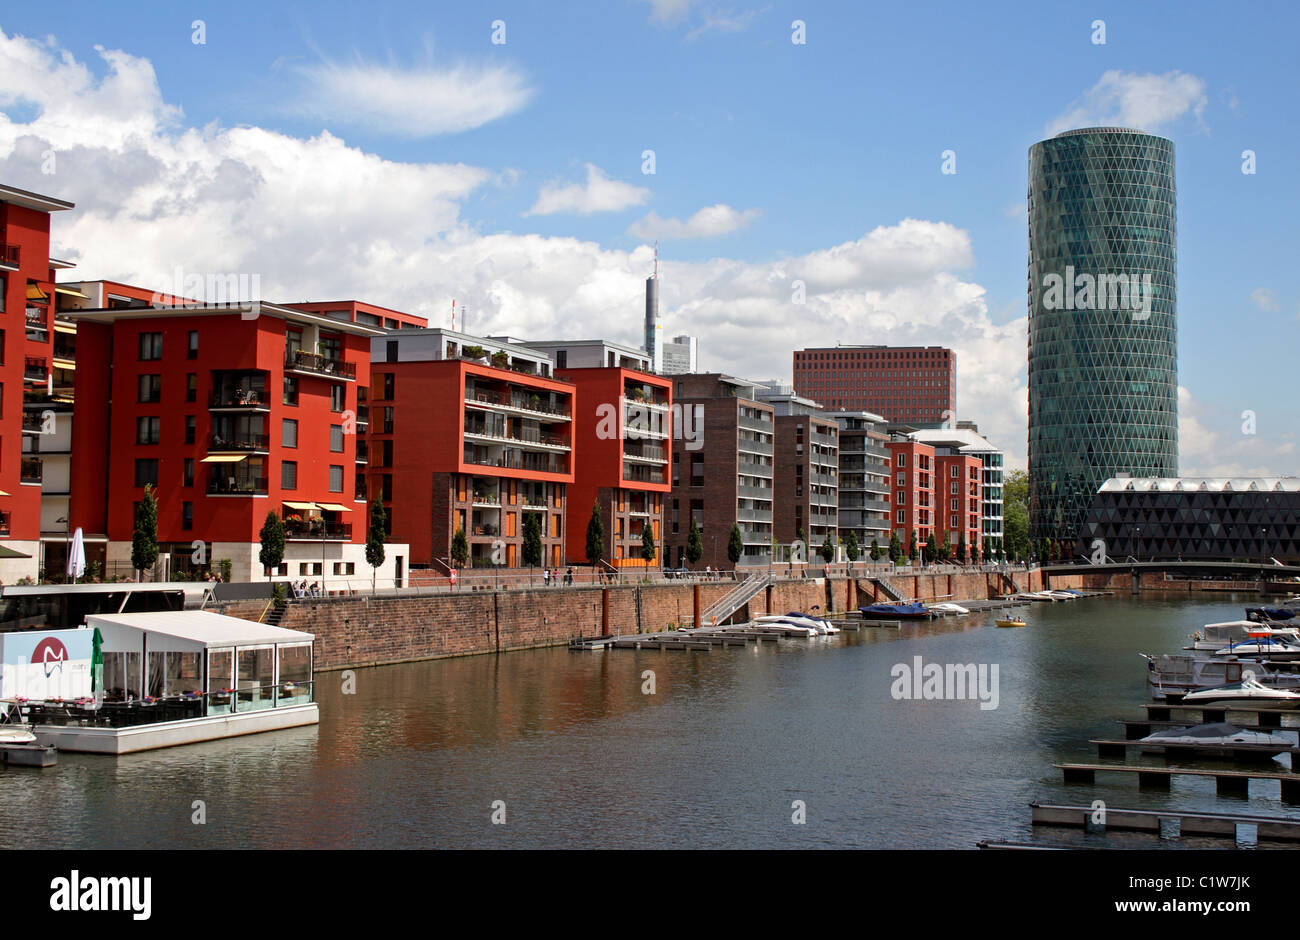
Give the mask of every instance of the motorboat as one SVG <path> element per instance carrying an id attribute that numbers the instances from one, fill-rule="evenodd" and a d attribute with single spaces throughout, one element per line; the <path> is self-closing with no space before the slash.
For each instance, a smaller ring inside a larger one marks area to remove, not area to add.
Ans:
<path id="1" fill-rule="evenodd" d="M 1188 649 L 1216 652 L 1224 647 L 1253 638 L 1266 637 L 1274 637 L 1300 645 L 1300 628 L 1294 625 L 1288 626 L 1272 626 L 1253 621 L 1241 620 L 1219 623 L 1207 624 L 1199 631 L 1191 635 L 1194 644 Z"/>
<path id="2" fill-rule="evenodd" d="M 813 626 L 818 630 L 819 634 L 826 635 L 838 634 L 842 630 L 826 619 L 812 614 L 795 611 L 790 611 L 784 616 L 792 622 L 801 625 Z"/>
<path id="3" fill-rule="evenodd" d="M 969 609 L 957 604 L 948 602 L 943 602 L 939 603 L 931 603 L 929 609 L 937 613 L 946 614 L 966 614 L 970 613 Z"/>
<path id="4" fill-rule="evenodd" d="M 1293 619 L 1300 615 L 1300 610 L 1288 607 L 1247 607 L 1245 611 L 1247 619 L 1255 622 L 1284 621 Z"/>
<path id="5" fill-rule="evenodd" d="M 1263 656 L 1271 660 L 1300 660 L 1300 644 L 1285 639 L 1279 636 L 1269 636 L 1251 637 L 1231 644 L 1214 652 L 1215 656 L 1248 657 Z"/>
<path id="6" fill-rule="evenodd" d="M 1289 663 L 1274 663 L 1225 657 L 1219 658 L 1179 654 L 1156 656 L 1142 655 L 1147 661 L 1147 683 L 1153 699 L 1159 701 L 1171 696 L 1179 698 L 1203 691 L 1217 689 L 1253 680 L 1258 686 L 1272 690 L 1300 690 L 1300 674 L 1288 668 Z"/>
<path id="7" fill-rule="evenodd" d="M 1294 741 L 1280 733 L 1248 730 L 1224 722 L 1168 729 L 1151 734 L 1141 739 L 1141 743 L 1151 745 L 1141 749 L 1145 752 L 1157 751 L 1172 747 L 1194 748 L 1208 756 L 1234 756 L 1233 745 L 1252 745 L 1251 755 L 1267 758 L 1291 750 L 1295 745 Z M 1246 756 L 1239 750 L 1236 755 Z"/>
<path id="8" fill-rule="evenodd" d="M 1080 599 L 1082 595 L 1068 591 L 1045 591 L 1044 593 L 1058 601 L 1071 601 Z"/>
<path id="9" fill-rule="evenodd" d="M 1193 705 L 1216 705 L 1247 704 L 1286 709 L 1300 707 L 1300 693 L 1287 689 L 1267 686 L 1255 679 L 1246 679 L 1238 682 L 1191 692 L 1182 697 L 1182 703 Z"/>
<path id="10" fill-rule="evenodd" d="M 818 635 L 816 628 L 805 624 L 797 624 L 790 621 L 787 617 L 780 615 L 764 615 L 755 619 L 753 623 L 766 629 L 794 636 L 813 637 Z"/>
<path id="11" fill-rule="evenodd" d="M 995 621 L 997 627 L 1004 628 L 1008 628 L 1023 627 L 1027 626 L 1026 622 L 1022 619 L 1011 617 L 1013 618 L 1002 618 Z"/>
<path id="12" fill-rule="evenodd" d="M 880 603 L 865 606 L 858 608 L 865 619 L 933 619 L 934 613 L 921 602 L 897 602 L 895 603 Z"/>
<path id="13" fill-rule="evenodd" d="M 0 710 L 0 746 L 34 744 L 37 740 L 30 723 L 23 720 L 19 706 L 16 702 L 4 701 Z"/>
<path id="14" fill-rule="evenodd" d="M 1056 602 L 1060 600 L 1049 592 L 1042 591 L 1038 592 L 1023 593 L 1015 595 L 1015 599 L 1032 601 L 1037 602 Z"/>

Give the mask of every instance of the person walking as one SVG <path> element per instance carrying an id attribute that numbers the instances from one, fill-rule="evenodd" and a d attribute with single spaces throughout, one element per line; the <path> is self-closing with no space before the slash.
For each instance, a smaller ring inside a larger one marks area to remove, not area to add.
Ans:
<path id="1" fill-rule="evenodd" d="M 548 587 L 550 582 L 550 572 L 549 568 L 545 568 L 543 573 L 543 577 L 544 587 Z"/>

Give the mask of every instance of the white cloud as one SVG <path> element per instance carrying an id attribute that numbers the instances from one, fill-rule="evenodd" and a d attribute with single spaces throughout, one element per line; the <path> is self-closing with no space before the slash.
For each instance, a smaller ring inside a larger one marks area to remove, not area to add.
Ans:
<path id="1" fill-rule="evenodd" d="M 724 33 L 740 32 L 749 28 L 760 11 L 753 9 L 737 13 L 730 9 L 718 11 L 709 9 L 703 12 L 702 22 L 685 36 L 686 41 L 691 41 L 708 32 L 713 31 Z"/>
<path id="2" fill-rule="evenodd" d="M 1198 77 L 1174 70 L 1163 75 L 1130 73 L 1111 69 L 1104 73 L 1095 85 L 1072 103 L 1068 109 L 1048 124 L 1047 133 L 1051 135 L 1067 129 L 1094 126 L 1124 126 L 1154 132 L 1181 119 L 1191 111 L 1199 127 L 1204 127 L 1203 115 L 1207 102 L 1205 82 Z"/>
<path id="3" fill-rule="evenodd" d="M 673 26 L 686 19 L 695 0 L 644 0 L 651 8 L 651 21 L 662 26 Z"/>
<path id="4" fill-rule="evenodd" d="M 1250 295 L 1251 301 L 1261 310 L 1272 312 L 1276 312 L 1281 309 L 1272 290 L 1261 287 L 1253 291 Z"/>
<path id="5" fill-rule="evenodd" d="M 746 225 L 761 214 L 759 209 L 736 210 L 723 203 L 700 209 L 684 222 L 675 218 L 662 218 L 652 211 L 646 216 L 629 227 L 628 233 L 643 240 L 668 239 L 684 239 L 721 236 L 736 230 Z"/>
<path id="6" fill-rule="evenodd" d="M 300 67 L 305 86 L 293 107 L 296 111 L 341 126 L 370 128 L 403 137 L 422 137 L 469 130 L 522 109 L 534 94 L 521 72 L 506 65 L 402 68 L 363 63 L 349 65 L 327 63 Z"/>
<path id="7" fill-rule="evenodd" d="M 17 123 L 0 114 L 0 177 L 13 185 L 76 201 L 78 208 L 54 217 L 54 254 L 80 263 L 67 277 L 112 278 L 160 288 L 178 265 L 192 273 L 260 273 L 263 298 L 285 302 L 353 297 L 418 314 L 441 326 L 454 297 L 477 333 L 601 338 L 639 344 L 645 279 L 653 264 L 650 246 L 618 251 L 576 238 L 482 232 L 461 214 L 470 196 L 503 173 L 462 164 L 398 163 L 363 151 L 328 133 L 304 140 L 261 128 L 184 127 L 179 110 L 166 104 L 148 61 L 122 53 L 104 53 L 108 74 L 98 80 L 60 48 L 0 33 L 0 71 L 23 83 L 1 94 L 38 103 L 40 114 Z M 753 377 L 790 377 L 791 350 L 815 343 L 950 344 L 958 352 L 959 417 L 972 419 L 1009 453 L 1012 466 L 1022 463 L 1025 444 L 1025 319 L 993 324 L 982 286 L 958 275 L 974 258 L 968 233 L 948 223 L 907 218 L 821 250 L 761 262 L 721 258 L 698 262 L 660 261 L 661 308 L 666 336 L 686 331 L 701 338 L 702 367 Z M 603 174 L 590 170 L 573 209 L 601 202 Z M 41 175 L 42 152 L 53 147 L 59 156 L 55 176 Z M 646 198 L 637 188 L 611 182 L 625 204 Z M 805 281 L 806 303 L 793 302 L 795 279 Z"/>
<path id="8" fill-rule="evenodd" d="M 598 167 L 592 164 L 586 164 L 587 178 L 585 183 L 564 183 L 553 181 L 543 186 L 535 203 L 524 215 L 545 215 L 559 213 L 590 214 L 600 212 L 619 211 L 633 206 L 645 204 L 650 195 L 650 190 L 610 178 Z"/>
<path id="9" fill-rule="evenodd" d="M 1258 415 L 1254 409 L 1233 413 L 1222 413 L 1195 398 L 1187 388 L 1179 386 L 1179 415 L 1180 475 L 1190 477 L 1263 477 L 1295 472 L 1298 435 L 1290 428 L 1276 429 L 1268 427 L 1267 417 Z"/>

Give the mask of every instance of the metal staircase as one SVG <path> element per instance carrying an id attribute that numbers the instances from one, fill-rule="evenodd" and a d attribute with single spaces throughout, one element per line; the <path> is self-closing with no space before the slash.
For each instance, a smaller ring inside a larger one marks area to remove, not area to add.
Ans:
<path id="1" fill-rule="evenodd" d="M 903 595 L 886 576 L 876 576 L 871 578 L 891 600 L 901 602 L 907 600 Z"/>
<path id="2" fill-rule="evenodd" d="M 715 622 L 724 622 L 743 606 L 771 583 L 769 576 L 764 573 L 755 573 L 750 575 L 726 596 L 703 611 L 701 617 L 704 624 L 711 624 Z M 693 617 L 685 619 L 693 625 Z"/>

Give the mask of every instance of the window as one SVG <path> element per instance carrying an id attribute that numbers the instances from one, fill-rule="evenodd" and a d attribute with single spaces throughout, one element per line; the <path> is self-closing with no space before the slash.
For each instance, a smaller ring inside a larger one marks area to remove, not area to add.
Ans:
<path id="1" fill-rule="evenodd" d="M 194 482 L 195 462 L 193 458 L 185 458 L 183 470 L 183 486 L 188 487 L 193 486 Z"/>
<path id="2" fill-rule="evenodd" d="M 158 403 L 161 399 L 161 375 L 139 375 L 138 386 L 138 403 Z"/>
<path id="3" fill-rule="evenodd" d="M 159 443 L 160 417 L 137 417 L 137 444 L 146 445 L 155 445 Z"/>
<path id="4" fill-rule="evenodd" d="M 152 484 L 156 486 L 158 481 L 158 459 L 136 459 L 135 464 L 135 487 L 141 487 Z"/>
<path id="5" fill-rule="evenodd" d="M 321 575 L 321 563 L 299 563 L 299 575 Z"/>
<path id="6" fill-rule="evenodd" d="M 346 386 L 342 384 L 335 384 L 331 386 L 331 393 L 330 410 L 337 413 L 343 411 L 345 406 L 346 392 Z"/>
<path id="7" fill-rule="evenodd" d="M 147 332 L 139 334 L 139 360 L 144 361 L 161 360 L 162 344 L 162 332 Z"/>
<path id="8" fill-rule="evenodd" d="M 185 417 L 185 444 L 194 444 L 196 440 L 196 416 L 190 415 Z"/>
<path id="9" fill-rule="evenodd" d="M 336 453 L 342 453 L 344 450 L 344 437 L 342 425 L 330 425 L 330 451 Z"/>
<path id="10" fill-rule="evenodd" d="M 905 505 L 905 491 L 899 489 L 896 496 L 896 505 Z"/>
<path id="11" fill-rule="evenodd" d="M 355 575 L 355 562 L 335 562 L 333 565 L 333 573 L 336 575 Z"/>
<path id="12" fill-rule="evenodd" d="M 386 400 L 392 400 L 395 396 L 395 375 L 392 373 L 384 373 L 382 376 L 382 398 Z"/>
<path id="13" fill-rule="evenodd" d="M 906 485 L 906 473 L 900 473 L 896 475 L 897 477 L 897 485 L 902 486 Z"/>
<path id="14" fill-rule="evenodd" d="M 298 444 L 298 421 L 293 419 L 282 419 L 282 446 L 289 448 L 297 448 Z"/>
<path id="15" fill-rule="evenodd" d="M 960 484 L 957 482 L 952 482 L 950 486 L 950 490 L 951 494 L 958 494 L 960 490 L 959 489 Z"/>
<path id="16" fill-rule="evenodd" d="M 182 530 L 191 530 L 193 527 L 193 502 L 182 502 Z"/>
<path id="17" fill-rule="evenodd" d="M 188 331 L 187 359 L 196 359 L 198 355 L 198 331 Z"/>
<path id="18" fill-rule="evenodd" d="M 950 518 L 950 527 L 954 529 L 958 527 L 958 516 L 952 515 Z"/>
<path id="19" fill-rule="evenodd" d="M 390 363 L 395 363 L 399 361 L 399 343 L 396 341 L 386 341 L 386 361 Z"/>
<path id="20" fill-rule="evenodd" d="M 329 491 L 332 493 L 342 493 L 344 477 L 343 472 L 343 467 L 339 465 L 330 465 L 329 470 Z"/>
<path id="21" fill-rule="evenodd" d="M 900 509 L 897 513 L 897 523 L 901 524 L 905 523 L 905 511 Z"/>
<path id="22" fill-rule="evenodd" d="M 950 473 L 951 477 L 955 479 L 959 477 L 959 469 L 957 465 L 952 465 L 950 468 Z"/>
<path id="23" fill-rule="evenodd" d="M 295 490 L 297 482 L 297 469 L 298 465 L 296 461 L 281 461 L 282 473 L 281 488 L 287 490 Z"/>
<path id="24" fill-rule="evenodd" d="M 3 364 L 4 358 L 4 331 L 0 329 L 0 364 Z M 3 297 L 1 292 L 0 295 L 0 312 L 3 312 Z M 0 279 L 0 293 L 3 289 L 3 283 Z"/>
<path id="25" fill-rule="evenodd" d="M 282 403 L 285 405 L 297 406 L 299 397 L 299 380 L 297 376 L 285 375 L 283 381 L 283 390 Z"/>
<path id="26" fill-rule="evenodd" d="M 897 456 L 897 466 L 901 468 L 906 466 L 906 455 L 900 452 Z"/>
<path id="27" fill-rule="evenodd" d="M 955 512 L 960 509 L 960 499 L 952 499 L 950 502 L 950 510 Z M 954 527 L 956 517 L 952 517 L 954 518 Z"/>
<path id="28" fill-rule="evenodd" d="M 196 402 L 197 398 L 197 373 L 189 373 L 187 375 L 186 402 Z"/>

